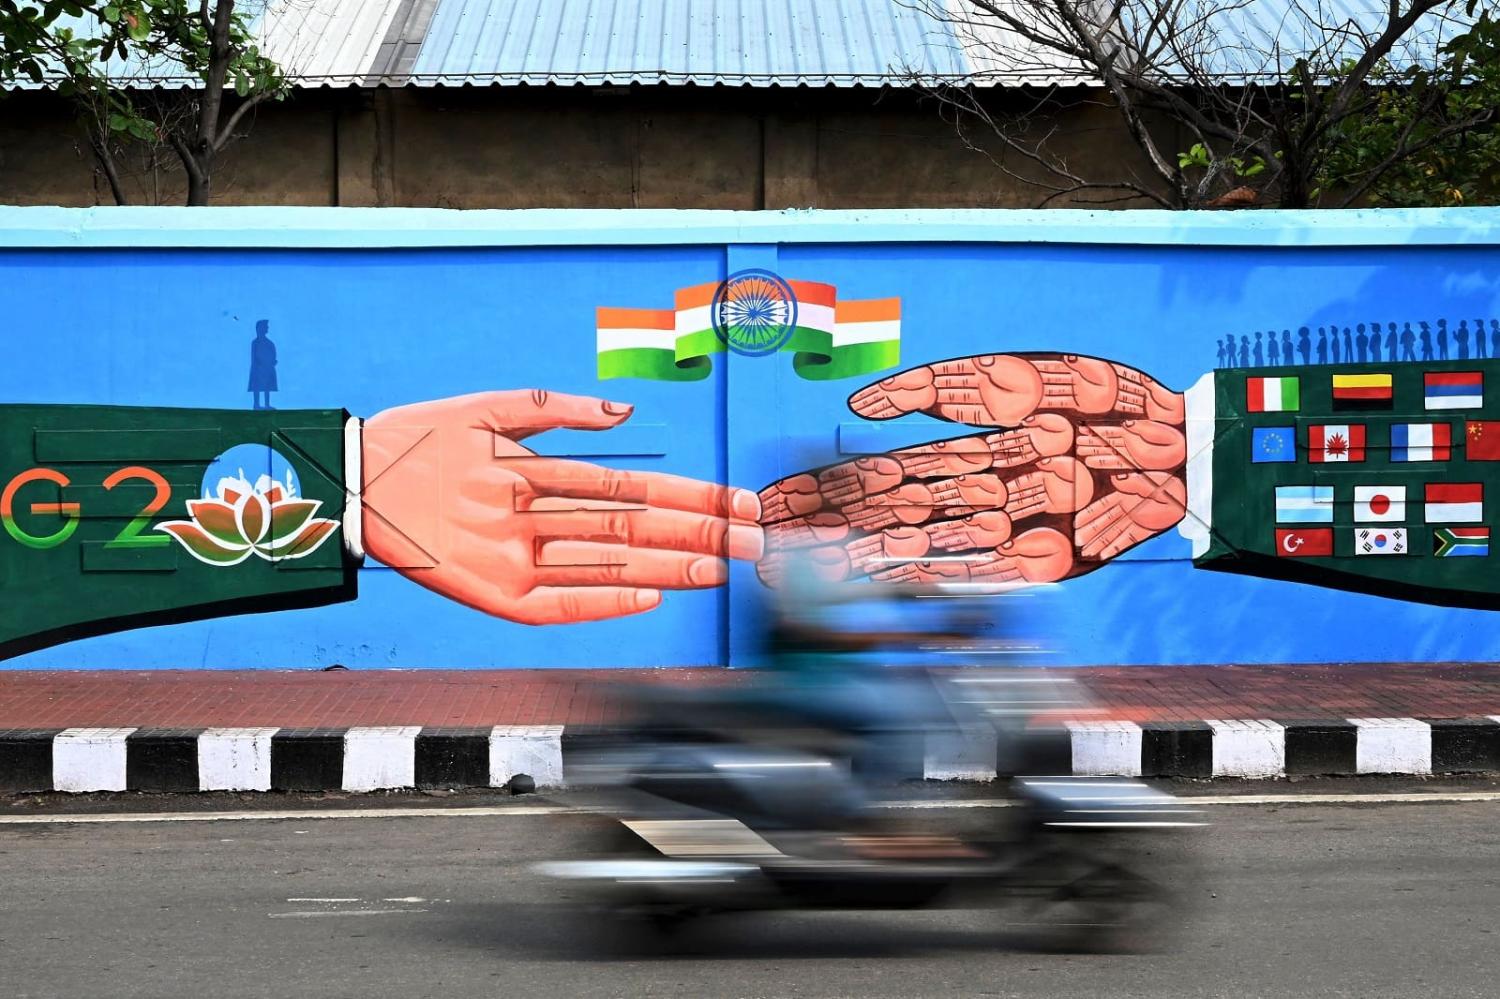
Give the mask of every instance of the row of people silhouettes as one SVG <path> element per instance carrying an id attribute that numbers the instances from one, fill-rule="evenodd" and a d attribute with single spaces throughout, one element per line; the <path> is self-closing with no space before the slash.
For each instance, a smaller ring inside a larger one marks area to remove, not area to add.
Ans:
<path id="1" fill-rule="evenodd" d="M 1257 332 L 1253 336 L 1228 334 L 1217 343 L 1218 367 L 1278 366 L 1310 363 L 1326 364 L 1440 360 L 1500 357 L 1500 318 L 1487 320 L 1476 319 L 1471 330 L 1468 320 L 1460 320 L 1451 332 L 1447 319 L 1437 319 L 1435 333 L 1427 321 L 1413 323 L 1358 323 L 1353 327 L 1319 326 L 1315 335 L 1309 327 L 1300 327 L 1295 336 L 1290 330 Z"/>

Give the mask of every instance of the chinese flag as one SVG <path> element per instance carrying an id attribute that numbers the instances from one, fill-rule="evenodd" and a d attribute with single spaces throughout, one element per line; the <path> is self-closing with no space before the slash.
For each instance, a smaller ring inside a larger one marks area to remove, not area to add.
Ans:
<path id="1" fill-rule="evenodd" d="M 1500 461 L 1500 421 L 1467 421 L 1465 438 L 1466 442 L 1465 458 L 1472 461 Z"/>

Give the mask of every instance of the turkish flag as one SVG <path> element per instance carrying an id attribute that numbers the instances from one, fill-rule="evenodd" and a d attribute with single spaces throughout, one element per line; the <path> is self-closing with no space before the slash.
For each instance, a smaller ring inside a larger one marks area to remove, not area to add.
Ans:
<path id="1" fill-rule="evenodd" d="M 1314 528 L 1312 529 L 1277 529 L 1275 533 L 1277 556 L 1288 557 L 1333 556 L 1333 531 L 1328 528 Z"/>
<path id="2" fill-rule="evenodd" d="M 1467 421 L 1465 440 L 1465 457 L 1471 461 L 1500 461 L 1500 421 Z"/>

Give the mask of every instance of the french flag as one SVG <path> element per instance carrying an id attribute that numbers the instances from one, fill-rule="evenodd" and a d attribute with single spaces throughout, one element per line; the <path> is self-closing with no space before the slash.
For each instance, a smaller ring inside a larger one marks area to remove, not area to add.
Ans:
<path id="1" fill-rule="evenodd" d="M 1429 410 L 1440 409 L 1477 409 L 1483 406 L 1483 374 L 1477 371 L 1463 372 L 1424 372 L 1424 386 L 1425 408 Z"/>
<path id="2" fill-rule="evenodd" d="M 1459 523 L 1479 521 L 1483 519 L 1483 485 L 1479 483 L 1427 483 L 1425 487 L 1425 518 L 1428 523 Z"/>
<path id="3" fill-rule="evenodd" d="M 1394 424 L 1391 429 L 1391 444 L 1390 461 L 1397 462 L 1446 461 L 1451 460 L 1451 426 L 1445 423 Z"/>

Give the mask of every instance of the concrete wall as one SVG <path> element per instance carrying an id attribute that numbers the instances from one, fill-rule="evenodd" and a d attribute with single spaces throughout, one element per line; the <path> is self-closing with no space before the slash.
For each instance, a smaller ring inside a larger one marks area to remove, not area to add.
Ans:
<path id="1" fill-rule="evenodd" d="M 657 88 L 401 89 L 395 90 L 299 91 L 292 99 L 258 109 L 246 138 L 229 149 L 215 178 L 215 203 L 224 205 L 395 206 L 462 208 L 573 207 L 721 208 L 1030 207 L 1049 193 L 1009 177 L 985 154 L 968 148 L 934 102 L 903 91 Z M 113 203 L 64 104 L 47 94 L 15 93 L 0 100 L 0 203 L 81 206 Z M 1141 167 L 1139 155 L 1113 117 L 1072 93 L 1035 121 L 1037 130 L 1056 128 L 1055 150 L 1091 170 L 1113 175 Z M 169 152 L 153 165 L 138 151 L 125 163 L 132 204 L 179 204 L 185 185 Z M 1017 93 L 991 95 L 996 113 L 1030 108 L 1036 97 Z M 1034 168 L 996 148 L 989 152 L 1025 176 Z M 978 130 L 969 139 L 982 146 L 986 136 Z"/>
<path id="2" fill-rule="evenodd" d="M 1036 584 L 990 609 L 1049 662 L 1199 664 L 1488 659 L 1500 638 L 1500 582 L 1489 546 L 1500 484 L 1500 209 L 1346 213 L 850 212 L 446 212 L 421 209 L 0 209 L 7 359 L 0 376 L 0 658 L 18 667 L 587 666 L 705 665 L 754 661 L 764 600 L 803 556 L 826 578 L 911 580 L 938 585 Z M 722 305 L 759 302 L 750 318 Z"/>

